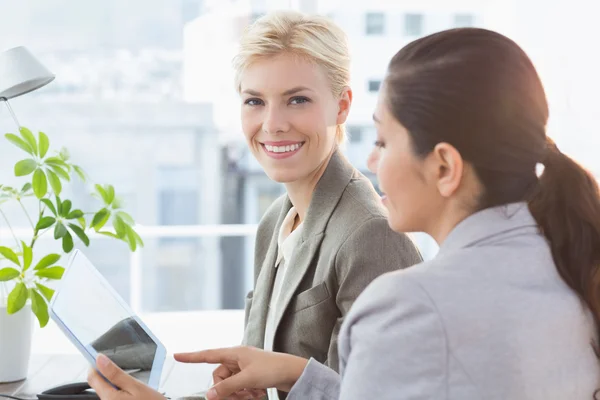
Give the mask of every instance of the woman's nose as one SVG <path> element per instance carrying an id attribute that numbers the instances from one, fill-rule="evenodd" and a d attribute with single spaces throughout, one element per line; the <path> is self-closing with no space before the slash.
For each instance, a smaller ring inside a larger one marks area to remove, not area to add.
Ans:
<path id="1" fill-rule="evenodd" d="M 367 162 L 367 166 L 370 172 L 375 173 L 377 173 L 377 166 L 379 162 L 379 150 L 378 148 L 374 148 L 371 152 L 368 158 Z"/>
<path id="2" fill-rule="evenodd" d="M 263 124 L 263 132 L 274 135 L 283 133 L 289 131 L 289 122 L 284 112 L 273 107 L 267 110 Z"/>

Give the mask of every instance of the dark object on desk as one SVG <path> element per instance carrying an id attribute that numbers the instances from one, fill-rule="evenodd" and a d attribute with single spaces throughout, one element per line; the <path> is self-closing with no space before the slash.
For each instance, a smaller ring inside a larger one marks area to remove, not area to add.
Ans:
<path id="1" fill-rule="evenodd" d="M 130 317 L 120 321 L 90 344 L 99 353 L 103 353 L 122 369 L 127 370 L 132 370 L 151 371 L 156 353 L 157 345 L 147 333 L 142 328 L 134 318 Z M 145 377 L 140 376 L 137 378 L 147 383 L 149 375 Z"/>
<path id="2" fill-rule="evenodd" d="M 91 388 L 87 382 L 82 382 L 78 383 L 74 383 L 60 386 L 45 391 L 37 396 L 39 400 L 98 400 L 100 399 L 96 393 L 90 390 Z"/>

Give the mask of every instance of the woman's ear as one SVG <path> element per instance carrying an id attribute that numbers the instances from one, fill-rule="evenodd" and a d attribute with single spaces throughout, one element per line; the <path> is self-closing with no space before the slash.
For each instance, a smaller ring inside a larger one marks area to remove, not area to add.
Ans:
<path id="1" fill-rule="evenodd" d="M 464 169 L 465 165 L 461 155 L 455 147 L 447 143 L 438 143 L 435 147 L 430 155 L 434 168 L 434 177 L 440 195 L 447 198 L 452 196 L 456 192 L 460 185 L 463 178 Z"/>
<path id="2" fill-rule="evenodd" d="M 345 87 L 342 92 L 339 98 L 338 103 L 338 113 L 336 121 L 336 125 L 341 125 L 345 123 L 349 114 L 352 102 L 353 95 L 352 91 L 350 87 Z"/>

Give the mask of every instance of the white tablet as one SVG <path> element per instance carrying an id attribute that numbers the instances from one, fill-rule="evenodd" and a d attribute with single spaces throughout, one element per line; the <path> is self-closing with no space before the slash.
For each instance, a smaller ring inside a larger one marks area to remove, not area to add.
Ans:
<path id="1" fill-rule="evenodd" d="M 50 316 L 93 367 L 99 353 L 105 354 L 121 368 L 157 391 L 167 350 L 86 257 L 78 250 L 74 250 L 70 258 L 59 287 L 52 300 L 49 309 Z"/>

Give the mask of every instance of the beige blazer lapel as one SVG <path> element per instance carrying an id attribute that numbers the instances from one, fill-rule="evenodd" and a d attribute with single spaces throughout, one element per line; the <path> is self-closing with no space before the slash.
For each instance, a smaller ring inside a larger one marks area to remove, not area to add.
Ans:
<path id="1" fill-rule="evenodd" d="M 355 170 L 337 149 L 332 156 L 326 169 L 315 189 L 303 226 L 301 242 L 293 253 L 291 258 L 287 263 L 287 272 L 282 285 L 280 301 L 277 307 L 275 315 L 275 326 L 277 330 L 285 312 L 302 280 L 306 274 L 314 258 L 318 253 L 324 234 L 325 228 L 345 189 L 352 178 Z"/>
<path id="2" fill-rule="evenodd" d="M 316 254 L 322 239 L 324 233 L 320 233 L 311 237 L 302 243 L 296 248 L 290 261 L 282 285 L 280 298 L 275 313 L 275 329 L 277 330 L 285 312 L 291 301 L 297 289 L 308 270 Z"/>
<path id="3" fill-rule="evenodd" d="M 272 293 L 276 271 L 275 266 L 278 254 L 278 240 L 279 228 L 292 205 L 288 198 L 286 199 L 279 216 L 275 231 L 271 239 L 267 253 L 260 269 L 260 273 L 257 279 L 254 290 L 252 304 L 248 319 L 248 324 L 244 333 L 250 335 L 244 337 L 243 343 L 249 345 L 262 348 L 264 342 L 264 338 L 269 304 Z"/>

